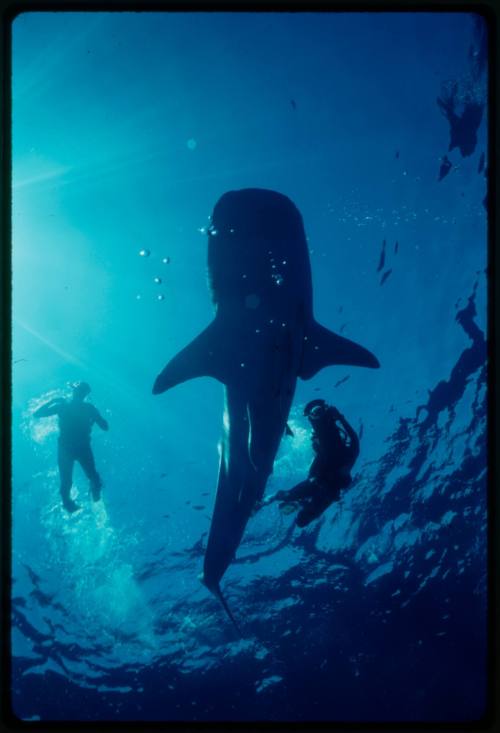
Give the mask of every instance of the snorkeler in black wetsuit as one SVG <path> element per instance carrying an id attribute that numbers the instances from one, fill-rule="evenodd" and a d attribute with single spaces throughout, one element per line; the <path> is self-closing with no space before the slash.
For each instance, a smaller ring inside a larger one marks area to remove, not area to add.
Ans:
<path id="1" fill-rule="evenodd" d="M 287 491 L 279 491 L 265 499 L 262 504 L 268 504 L 274 501 L 279 501 L 282 508 L 297 502 L 303 506 L 296 519 L 297 526 L 304 527 L 323 513 L 340 495 L 341 490 L 347 487 L 352 482 L 350 472 L 359 454 L 359 442 L 357 434 L 336 408 L 327 405 L 325 401 L 318 399 L 307 403 L 304 413 L 309 419 L 313 429 L 312 446 L 316 455 L 310 468 L 308 478 Z"/>
<path id="2" fill-rule="evenodd" d="M 99 501 L 101 493 L 102 481 L 96 469 L 90 441 L 91 431 L 94 423 L 107 432 L 109 426 L 107 422 L 93 405 L 84 401 L 91 390 L 90 386 L 84 382 L 80 382 L 73 385 L 73 394 L 72 399 L 68 401 L 61 398 L 53 399 L 41 407 L 34 413 L 34 417 L 47 417 L 58 414 L 60 432 L 58 444 L 58 462 L 60 477 L 60 490 L 64 507 L 70 513 L 76 511 L 80 508 L 70 497 L 74 461 L 78 461 L 90 482 L 91 493 L 94 501 Z"/>

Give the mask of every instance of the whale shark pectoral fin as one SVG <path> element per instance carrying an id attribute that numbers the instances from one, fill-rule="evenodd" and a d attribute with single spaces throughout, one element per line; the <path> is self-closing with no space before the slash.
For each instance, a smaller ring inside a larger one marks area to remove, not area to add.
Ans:
<path id="1" fill-rule="evenodd" d="M 330 365 L 349 365 L 376 368 L 380 366 L 377 358 L 367 349 L 346 338 L 336 334 L 314 321 L 306 332 L 301 365 L 299 369 L 299 376 L 306 380 L 312 377 L 321 369 Z"/>
<path id="2" fill-rule="evenodd" d="M 153 394 L 159 394 L 185 381 L 202 376 L 212 376 L 225 384 L 225 367 L 227 346 L 220 334 L 218 324 L 215 319 L 208 327 L 174 357 L 168 363 L 156 379 L 153 388 Z"/>

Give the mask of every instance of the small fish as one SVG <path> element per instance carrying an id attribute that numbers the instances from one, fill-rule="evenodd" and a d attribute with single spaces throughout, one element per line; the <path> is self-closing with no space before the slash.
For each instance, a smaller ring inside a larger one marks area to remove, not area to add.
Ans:
<path id="1" fill-rule="evenodd" d="M 192 503 L 190 502 L 192 501 L 188 500 L 184 503 L 188 505 Z"/>
<path id="2" fill-rule="evenodd" d="M 358 433 L 358 437 L 360 441 L 363 435 L 364 430 L 364 426 L 362 422 L 361 421 L 360 426 Z"/>
<path id="3" fill-rule="evenodd" d="M 163 518 L 170 518 L 170 515 L 169 514 L 165 514 L 164 516 L 163 514 Z"/>
<path id="4" fill-rule="evenodd" d="M 209 494 L 209 492 L 205 492 L 200 495 L 202 496 L 208 496 Z"/>
<path id="5" fill-rule="evenodd" d="M 293 109 L 296 110 L 297 106 L 295 100 L 293 99 L 291 99 L 290 102 Z"/>
<path id="6" fill-rule="evenodd" d="M 399 246 L 398 241 L 395 242 L 394 253 L 396 254 L 398 251 Z"/>
<path id="7" fill-rule="evenodd" d="M 41 580 L 40 576 L 39 576 L 27 565 L 23 563 L 23 564 L 27 571 L 31 581 L 33 585 L 38 586 Z"/>
<path id="8" fill-rule="evenodd" d="M 28 361 L 28 360 L 24 358 L 21 358 L 16 360 L 12 363 L 15 364 L 17 364 L 24 361 L 24 362 Z"/>
<path id="9" fill-rule="evenodd" d="M 386 240 L 384 239 L 383 241 L 382 248 L 380 256 L 379 265 L 378 263 L 377 272 L 378 272 L 383 269 L 385 262 L 385 256 Z"/>
<path id="10" fill-rule="evenodd" d="M 343 309 L 343 306 L 340 306 L 338 310 L 338 313 L 342 313 Z"/>
<path id="11" fill-rule="evenodd" d="M 350 377 L 350 375 L 348 375 L 346 376 L 337 382 L 334 386 L 335 388 L 346 382 Z"/>
<path id="12" fill-rule="evenodd" d="M 381 287 L 385 282 L 392 272 L 392 269 L 389 269 L 384 273 L 380 282 Z"/>
<path id="13" fill-rule="evenodd" d="M 440 181 L 448 174 L 452 167 L 452 163 L 451 163 L 446 155 L 442 158 L 441 168 L 440 166 L 438 181 Z"/>
<path id="14" fill-rule="evenodd" d="M 398 159 L 399 159 L 399 150 L 396 150 L 395 154 L 395 158 Z"/>
<path id="15" fill-rule="evenodd" d="M 200 510 L 202 510 L 206 508 L 204 505 L 193 505 L 192 508 L 199 511 Z"/>
<path id="16" fill-rule="evenodd" d="M 167 473 L 164 473 L 160 474 L 160 479 L 161 479 L 167 476 Z"/>
<path id="17" fill-rule="evenodd" d="M 347 322 L 343 324 L 342 325 L 339 330 L 340 333 L 342 333 L 348 324 L 348 322 Z"/>

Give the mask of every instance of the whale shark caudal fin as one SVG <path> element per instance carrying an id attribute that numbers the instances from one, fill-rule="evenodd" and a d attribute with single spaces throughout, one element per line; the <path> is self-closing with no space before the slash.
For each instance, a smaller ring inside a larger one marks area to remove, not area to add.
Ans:
<path id="1" fill-rule="evenodd" d="M 377 359 L 370 351 L 350 340 L 336 334 L 317 323 L 313 321 L 306 332 L 302 360 L 298 375 L 305 380 L 312 377 L 321 369 L 330 365 L 348 365 L 378 368 L 380 365 Z"/>
<path id="2" fill-rule="evenodd" d="M 153 394 L 159 394 L 183 382 L 197 377 L 210 376 L 215 378 L 224 383 L 227 378 L 227 365 L 229 353 L 229 345 L 220 330 L 218 322 L 214 320 L 208 327 L 174 357 L 168 363 L 156 379 L 153 388 Z"/>
<path id="3" fill-rule="evenodd" d="M 204 573 L 201 573 L 198 578 L 207 588 L 220 602 L 223 608 L 239 636 L 243 639 L 243 635 L 224 597 L 221 592 L 219 584 L 211 584 L 209 585 L 206 583 Z"/>
<path id="4" fill-rule="evenodd" d="M 241 638 L 243 638 L 243 635 L 223 595 L 220 589 L 220 586 L 216 586 L 215 588 L 211 589 L 214 595 L 218 598 L 222 605 L 227 615 L 231 621 L 236 631 Z"/>

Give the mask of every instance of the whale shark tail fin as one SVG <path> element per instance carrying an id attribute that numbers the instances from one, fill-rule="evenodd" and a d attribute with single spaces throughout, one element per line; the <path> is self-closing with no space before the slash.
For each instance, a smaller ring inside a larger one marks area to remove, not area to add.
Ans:
<path id="1" fill-rule="evenodd" d="M 204 376 L 211 376 L 223 382 L 225 381 L 225 364 L 227 360 L 227 353 L 228 346 L 220 336 L 217 320 L 215 320 L 189 344 L 170 360 L 156 379 L 153 388 L 153 394 L 159 394 L 187 380 Z"/>
<path id="2" fill-rule="evenodd" d="M 232 623 L 236 631 L 240 638 L 244 638 L 240 628 L 233 615 L 220 589 L 220 586 L 216 586 L 212 591 L 221 603 L 228 617 Z"/>
<path id="3" fill-rule="evenodd" d="M 198 577 L 201 582 L 207 587 L 220 602 L 223 608 L 240 638 L 244 638 L 240 628 L 233 615 L 220 589 L 220 585 L 216 583 L 207 584 L 205 577 L 203 572 Z"/>
<path id="4" fill-rule="evenodd" d="M 299 375 L 302 379 L 306 380 L 312 377 L 321 369 L 330 365 L 349 365 L 376 368 L 380 366 L 377 358 L 367 349 L 352 341 L 333 332 L 313 321 L 307 330 L 305 339 L 301 366 L 299 370 Z"/>

